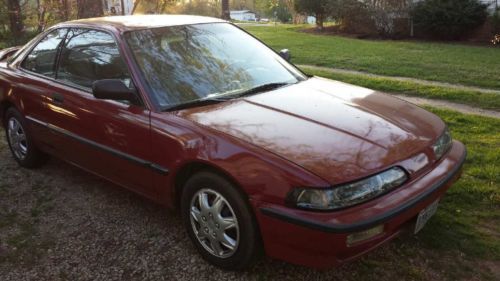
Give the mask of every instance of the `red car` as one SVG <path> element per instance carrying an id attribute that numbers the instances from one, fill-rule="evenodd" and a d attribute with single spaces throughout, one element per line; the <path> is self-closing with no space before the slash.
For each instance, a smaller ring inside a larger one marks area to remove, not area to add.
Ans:
<path id="1" fill-rule="evenodd" d="M 417 233 L 436 211 L 440 198 L 459 176 L 466 153 L 464 145 L 452 139 L 444 122 L 435 115 L 402 100 L 364 88 L 316 77 L 309 77 L 288 62 L 289 52 L 275 53 L 255 38 L 230 23 L 212 18 L 188 16 L 132 16 L 89 19 L 57 24 L 22 47 L 0 51 L 0 89 L 1 115 L 12 154 L 22 167 L 33 168 L 43 164 L 50 154 L 169 207 L 179 209 L 190 237 L 202 256 L 211 263 L 226 269 L 240 269 L 250 266 L 263 252 L 271 257 L 298 264 L 319 268 L 335 266 L 358 257 L 393 238 L 409 226 Z"/>

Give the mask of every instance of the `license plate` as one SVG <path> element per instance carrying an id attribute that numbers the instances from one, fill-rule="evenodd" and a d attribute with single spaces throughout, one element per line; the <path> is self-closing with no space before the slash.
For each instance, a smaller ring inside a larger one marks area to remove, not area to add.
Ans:
<path id="1" fill-rule="evenodd" d="M 438 208 L 439 202 L 438 200 L 428 206 L 419 213 L 415 227 L 414 234 L 418 233 L 425 225 L 428 221 L 436 212 Z"/>

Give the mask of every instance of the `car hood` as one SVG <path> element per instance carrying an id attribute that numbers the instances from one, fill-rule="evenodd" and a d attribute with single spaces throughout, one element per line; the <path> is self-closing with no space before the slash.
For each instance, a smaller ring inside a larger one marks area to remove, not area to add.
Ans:
<path id="1" fill-rule="evenodd" d="M 300 83 L 253 96 L 222 103 L 179 111 L 178 114 L 182 117 L 240 139 L 274 153 L 295 163 L 312 172 L 333 184 L 346 182 L 372 174 L 410 157 L 424 150 L 437 138 L 444 129 L 444 123 L 434 114 L 402 100 L 364 88 L 321 78 L 312 78 Z"/>

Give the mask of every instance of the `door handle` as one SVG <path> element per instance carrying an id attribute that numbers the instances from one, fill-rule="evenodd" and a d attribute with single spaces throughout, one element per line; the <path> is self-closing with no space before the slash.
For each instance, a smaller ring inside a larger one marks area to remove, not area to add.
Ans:
<path id="1" fill-rule="evenodd" d="M 64 96 L 61 94 L 57 93 L 53 93 L 52 96 L 52 102 L 56 104 L 63 104 L 64 100 Z"/>

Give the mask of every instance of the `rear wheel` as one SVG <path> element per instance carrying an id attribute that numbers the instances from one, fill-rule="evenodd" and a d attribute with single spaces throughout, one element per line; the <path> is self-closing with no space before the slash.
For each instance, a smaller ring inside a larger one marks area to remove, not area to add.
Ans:
<path id="1" fill-rule="evenodd" d="M 15 108 L 9 108 L 6 112 L 5 118 L 6 134 L 9 147 L 14 158 L 22 167 L 29 168 L 35 168 L 40 166 L 46 162 L 47 158 L 45 154 L 38 150 L 33 141 L 32 137 L 26 129 L 27 128 L 25 120 L 21 114 Z"/>
<path id="2" fill-rule="evenodd" d="M 184 187 L 181 202 L 182 215 L 184 223 L 191 239 L 202 256 L 211 263 L 224 269 L 239 270 L 251 266 L 257 259 L 261 251 L 260 238 L 257 226 L 247 202 L 237 188 L 224 178 L 216 174 L 208 172 L 201 172 L 190 178 Z"/>

